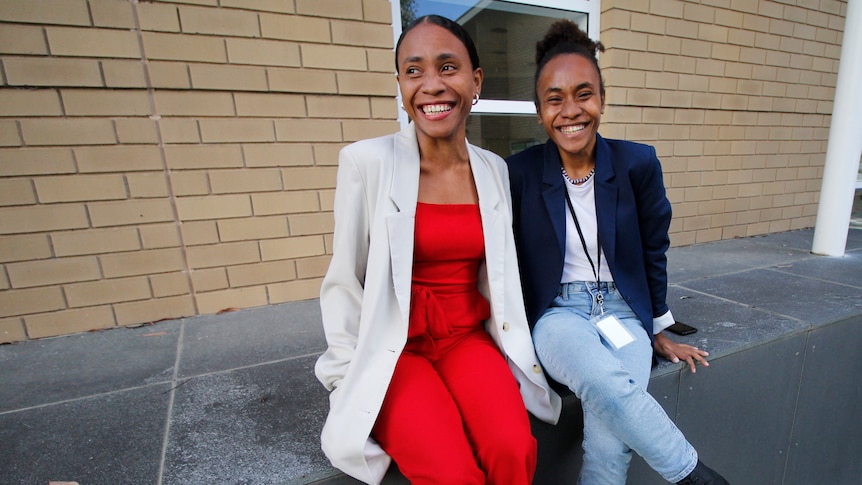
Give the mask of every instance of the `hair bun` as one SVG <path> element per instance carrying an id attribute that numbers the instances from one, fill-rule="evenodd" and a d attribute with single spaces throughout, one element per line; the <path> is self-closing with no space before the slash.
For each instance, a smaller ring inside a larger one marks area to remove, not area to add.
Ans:
<path id="1" fill-rule="evenodd" d="M 576 50 L 580 51 L 584 50 L 595 56 L 597 52 L 604 52 L 604 46 L 599 42 L 594 41 L 572 21 L 568 19 L 562 19 L 553 23 L 542 39 L 537 42 L 535 63 L 539 66 L 545 58 L 550 52 L 557 51 L 559 47 L 566 45 L 577 48 Z"/>

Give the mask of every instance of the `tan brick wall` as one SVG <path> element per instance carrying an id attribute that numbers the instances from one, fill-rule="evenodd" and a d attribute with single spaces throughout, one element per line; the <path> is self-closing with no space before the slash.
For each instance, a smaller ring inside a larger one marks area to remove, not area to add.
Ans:
<path id="1" fill-rule="evenodd" d="M 219 1 L 59 0 L 0 0 L 0 59 L 3 85 L 0 89 L 0 343 L 22 340 L 316 297 L 328 260 L 337 151 L 349 141 L 398 130 L 392 57 L 391 7 L 387 0 L 223 0 Z"/>
<path id="2" fill-rule="evenodd" d="M 332 250 L 332 209 L 338 149 L 349 142 L 398 130 L 390 2 L 381 0 L 0 0 L 0 342 L 9 342 L 316 297 Z M 672 243 L 679 245 L 813 226 L 824 159 L 846 3 L 838 0 L 736 1 L 602 0 L 601 39 L 609 49 L 600 57 L 609 93 L 602 134 L 650 143 L 657 146 L 674 211 Z"/>
<path id="3" fill-rule="evenodd" d="M 608 97 L 602 132 L 606 135 L 654 144 L 663 163 L 667 191 L 675 209 L 670 238 L 675 246 L 810 227 L 814 225 L 836 81 L 846 2 L 836 0 L 726 1 L 721 2 L 664 0 L 638 1 L 602 0 L 601 39 L 607 49 L 600 60 L 606 81 Z"/>

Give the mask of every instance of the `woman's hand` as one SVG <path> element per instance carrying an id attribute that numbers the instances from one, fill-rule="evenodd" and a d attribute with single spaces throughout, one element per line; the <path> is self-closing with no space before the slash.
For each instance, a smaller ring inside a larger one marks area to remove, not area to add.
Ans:
<path id="1" fill-rule="evenodd" d="M 696 373 L 696 361 L 707 367 L 710 366 L 705 357 L 709 355 L 709 353 L 691 345 L 677 343 L 673 341 L 661 332 L 655 335 L 655 341 L 654 348 L 661 356 L 674 363 L 679 363 L 681 360 L 687 362 L 692 373 Z"/>

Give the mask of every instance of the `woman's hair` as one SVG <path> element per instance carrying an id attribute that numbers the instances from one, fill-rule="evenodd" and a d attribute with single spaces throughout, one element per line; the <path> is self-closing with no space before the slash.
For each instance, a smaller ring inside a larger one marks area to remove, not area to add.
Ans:
<path id="1" fill-rule="evenodd" d="M 437 15 L 425 15 L 414 20 L 403 30 L 396 44 L 395 55 L 396 73 L 399 69 L 398 60 L 398 55 L 401 44 L 406 34 L 419 25 L 425 23 L 433 24 L 442 27 L 451 33 L 462 42 L 468 53 L 472 66 L 473 71 L 480 67 L 478 52 L 470 36 L 464 28 L 459 24 L 447 18 Z"/>
<path id="2" fill-rule="evenodd" d="M 549 61 L 559 55 L 566 54 L 575 54 L 580 55 L 592 62 L 598 74 L 600 82 L 600 93 L 603 97 L 605 93 L 604 80 L 598 63 L 597 52 L 604 52 L 604 45 L 600 42 L 594 41 L 572 21 L 567 19 L 555 21 L 545 35 L 536 45 L 536 68 L 534 82 L 534 86 L 538 84 L 538 80 L 541 72 Z M 539 105 L 538 95 L 534 93 L 536 106 Z"/>

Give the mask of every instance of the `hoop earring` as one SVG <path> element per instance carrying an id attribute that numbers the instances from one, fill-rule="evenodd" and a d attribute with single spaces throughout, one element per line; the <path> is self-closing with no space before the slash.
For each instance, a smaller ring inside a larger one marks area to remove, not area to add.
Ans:
<path id="1" fill-rule="evenodd" d="M 476 106 L 475 105 L 479 102 L 479 93 L 476 93 L 473 98 L 472 105 Z"/>

